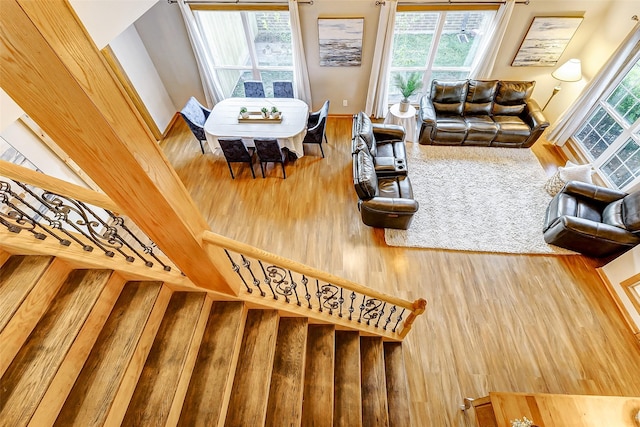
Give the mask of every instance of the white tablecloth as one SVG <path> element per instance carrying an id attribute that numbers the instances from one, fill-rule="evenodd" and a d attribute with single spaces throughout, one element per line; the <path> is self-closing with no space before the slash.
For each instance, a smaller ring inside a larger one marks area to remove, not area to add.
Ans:
<path id="1" fill-rule="evenodd" d="M 309 108 L 307 104 L 298 99 L 286 98 L 228 98 L 215 105 L 204 126 L 208 144 L 214 153 L 221 152 L 218 141 L 220 137 L 241 137 L 247 147 L 254 147 L 253 138 L 276 138 L 282 147 L 286 147 L 300 158 L 304 155 L 302 142 L 306 133 Z M 282 121 L 278 123 L 256 121 L 255 123 L 239 122 L 238 119 L 240 108 L 245 107 L 250 111 L 260 111 L 262 107 L 270 108 L 275 105 L 282 113 Z"/>
<path id="2" fill-rule="evenodd" d="M 400 112 L 399 109 L 400 103 L 391 106 L 389 112 L 385 118 L 384 123 L 402 125 L 405 129 L 405 140 L 409 142 L 417 142 L 418 136 L 416 114 L 416 108 L 410 105 L 407 112 Z"/>

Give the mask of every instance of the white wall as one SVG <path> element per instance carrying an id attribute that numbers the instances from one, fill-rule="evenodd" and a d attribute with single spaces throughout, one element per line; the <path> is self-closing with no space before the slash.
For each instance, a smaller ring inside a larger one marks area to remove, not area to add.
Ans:
<path id="1" fill-rule="evenodd" d="M 4 130 L 8 126 L 17 120 L 24 112 L 2 88 L 0 88 L 0 131 Z"/>
<path id="2" fill-rule="evenodd" d="M 177 111 L 183 107 L 190 96 L 195 96 L 202 104 L 206 105 L 205 98 L 196 62 L 183 20 L 177 5 L 161 1 L 155 5 L 139 19 L 135 22 L 135 26 L 152 60 Z"/>
<path id="3" fill-rule="evenodd" d="M 166 129 L 174 116 L 176 109 L 162 81 L 141 40 L 135 27 L 132 25 L 109 43 L 109 44 L 128 77 L 157 126 L 162 132 Z"/>
<path id="4" fill-rule="evenodd" d="M 87 185 L 61 160 L 44 145 L 38 136 L 31 131 L 22 121 L 17 120 L 5 128 L 0 132 L 0 137 L 24 156 L 39 169 L 43 171 L 46 175 L 52 176 L 83 187 L 87 188 Z"/>
<path id="5" fill-rule="evenodd" d="M 636 247 L 618 257 L 601 268 L 601 270 L 606 276 L 609 281 L 620 298 L 627 312 L 635 323 L 639 331 L 640 329 L 640 313 L 637 312 L 626 294 L 619 284 L 640 272 L 640 245 Z"/>
<path id="6" fill-rule="evenodd" d="M 159 0 L 69 0 L 71 5 L 99 49 L 104 48 L 113 39 L 120 34 Z"/>

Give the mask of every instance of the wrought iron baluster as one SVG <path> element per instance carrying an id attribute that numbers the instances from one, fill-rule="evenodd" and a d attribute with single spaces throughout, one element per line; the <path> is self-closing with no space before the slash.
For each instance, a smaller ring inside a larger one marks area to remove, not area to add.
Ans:
<path id="1" fill-rule="evenodd" d="M 322 312 L 323 312 L 323 310 L 321 300 L 321 294 L 322 296 L 319 286 L 319 281 L 320 280 L 316 279 L 316 294 L 318 301 L 319 307 L 319 311 Z"/>
<path id="2" fill-rule="evenodd" d="M 262 261 L 258 260 L 258 265 L 259 263 L 261 270 L 262 268 L 262 274 L 264 277 L 264 281 L 265 285 L 267 285 L 271 291 L 271 295 L 273 295 L 273 299 L 277 300 L 278 298 L 271 285 L 271 274 L 267 274 L 266 270 L 265 272 L 264 265 L 262 265 Z M 277 266 L 273 265 L 266 268 L 276 267 Z"/>
<path id="3" fill-rule="evenodd" d="M 312 309 L 312 306 L 310 302 L 311 298 L 311 294 L 309 293 L 308 286 L 308 280 L 304 274 L 302 277 L 302 282 L 304 286 L 305 290 L 305 298 L 307 301 L 309 310 L 310 309 Z"/>
<path id="4" fill-rule="evenodd" d="M 361 303 L 359 307 L 360 308 L 359 317 L 357 321 L 359 323 L 361 323 L 363 313 L 365 306 L 366 296 L 364 295 Z"/>
<path id="5" fill-rule="evenodd" d="M 252 293 L 252 290 L 248 285 L 246 281 L 242 275 L 240 271 L 240 266 L 237 264 L 235 262 L 232 258 L 228 250 L 224 248 L 224 251 L 226 254 L 232 266 L 233 271 L 238 275 L 245 286 L 247 290 L 248 293 Z"/>
<path id="6" fill-rule="evenodd" d="M 355 292 L 352 291 L 351 295 L 350 296 L 351 303 L 349 309 L 348 308 L 349 314 L 349 318 L 350 322 L 352 320 L 352 316 L 355 309 L 354 308 L 354 302 L 356 298 L 356 296 Z"/>
<path id="7" fill-rule="evenodd" d="M 153 251 L 153 246 L 156 246 L 153 242 L 149 245 L 144 244 L 138 237 L 138 236 L 129 229 L 126 225 L 123 217 L 116 215 L 112 212 L 108 210 L 105 210 L 110 217 L 115 221 L 116 225 L 120 227 L 138 243 L 143 250 L 144 253 L 148 254 L 158 262 L 162 266 L 164 271 L 171 271 L 172 267 L 166 264 L 160 259 L 156 255 Z M 145 263 L 146 266 L 150 267 L 154 264 L 144 257 L 124 239 L 125 244 Z"/>
<path id="8" fill-rule="evenodd" d="M 395 333 L 399 324 L 402 320 L 403 319 L 403 315 L 406 309 L 403 308 L 397 319 L 397 320 L 396 324 L 392 330 Z"/>
<path id="9" fill-rule="evenodd" d="M 111 242 L 107 241 L 104 245 L 101 241 L 103 238 L 95 233 L 92 227 L 96 226 L 95 222 L 90 221 L 85 212 L 78 206 L 76 201 L 67 197 L 58 195 L 50 192 L 44 191 L 42 197 L 36 196 L 39 200 L 49 208 L 53 212 L 57 219 L 61 219 L 70 226 L 104 252 L 107 257 L 114 257 L 114 252 L 106 247 L 112 247 Z M 68 216 L 72 212 L 79 216 L 81 219 L 74 222 Z M 86 226 L 86 230 L 79 226 Z M 50 201 L 47 197 L 51 197 Z M 65 205 L 65 201 L 69 203 Z"/>
<path id="10" fill-rule="evenodd" d="M 379 299 L 371 298 L 365 304 L 366 309 L 363 315 L 364 319 L 367 321 L 367 325 L 370 325 L 372 320 L 374 320 L 378 317 L 379 313 L 379 309 L 382 303 Z"/>
<path id="11" fill-rule="evenodd" d="M 241 257 L 243 261 L 243 265 L 249 272 L 252 278 L 253 285 L 258 288 L 259 291 L 261 296 L 264 297 L 266 296 L 265 292 L 261 289 L 260 285 L 260 281 L 256 278 L 251 268 L 251 263 L 245 256 L 241 254 Z"/>
<path id="12" fill-rule="evenodd" d="M 289 275 L 291 282 L 291 286 L 297 301 L 297 306 L 301 306 L 301 304 L 297 291 L 297 285 L 293 279 L 291 270 L 289 270 Z"/>
<path id="13" fill-rule="evenodd" d="M 327 284 L 322 285 L 321 290 L 323 303 L 321 305 L 329 309 L 329 314 L 333 316 L 333 311 L 338 308 L 339 302 L 338 304 L 338 299 L 336 296 L 338 293 L 339 288 L 332 284 L 327 283 Z"/>
<path id="14" fill-rule="evenodd" d="M 36 217 L 40 217 L 45 219 L 53 229 L 59 229 L 84 248 L 85 245 L 60 227 L 59 221 L 52 220 L 41 213 L 27 200 L 11 190 L 11 183 L 0 180 L 0 201 L 13 210 L 6 213 L 0 212 L 0 216 L 3 216 L 11 221 L 2 220 L 2 223 L 12 232 L 19 232 L 24 229 L 32 233 L 36 239 L 43 240 L 47 237 L 45 234 L 37 232 L 36 227 L 58 240 L 61 245 L 68 246 L 72 243 L 70 240 L 62 238 L 52 231 L 45 227 L 37 221 Z M 33 217 L 13 203 L 9 196 L 14 200 L 19 202 L 35 213 Z M 24 184 L 18 181 L 12 181 L 22 187 Z M 94 248 L 90 247 L 86 251 L 90 251 Z M 30 189 L 25 189 L 31 194 Z M 25 225 L 30 223 L 30 227 Z"/>
<path id="15" fill-rule="evenodd" d="M 387 318 L 384 326 L 383 329 L 384 330 L 386 331 L 389 323 L 391 322 L 392 316 L 396 311 L 397 309 L 395 305 L 394 304 L 390 310 L 389 316 Z"/>
<path id="16" fill-rule="evenodd" d="M 377 323 L 376 321 L 375 327 L 378 328 L 380 321 L 384 315 L 385 311 L 384 310 L 386 306 L 386 302 L 384 302 L 382 307 L 379 313 L 378 314 Z"/>
<path id="17" fill-rule="evenodd" d="M 338 301 L 339 303 L 339 317 L 342 318 L 343 316 L 343 305 L 344 301 L 343 294 L 343 289 L 344 288 L 340 287 L 340 296 Z"/>

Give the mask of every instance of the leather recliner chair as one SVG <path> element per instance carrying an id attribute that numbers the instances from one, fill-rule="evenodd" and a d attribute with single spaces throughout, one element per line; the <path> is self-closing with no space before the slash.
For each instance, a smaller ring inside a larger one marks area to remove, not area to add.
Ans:
<path id="1" fill-rule="evenodd" d="M 631 194 L 582 182 L 570 181 L 552 200 L 547 209 L 543 231 L 545 242 L 594 257 L 604 257 L 626 251 L 640 243 L 640 191 Z"/>
<path id="2" fill-rule="evenodd" d="M 358 206 L 361 213 L 362 221 L 369 226 L 383 228 L 408 229 L 414 214 L 418 211 L 418 203 L 413 197 L 413 192 L 409 178 L 404 175 L 378 177 L 372 157 L 366 148 L 353 154 L 353 172 L 354 186 L 359 199 Z"/>
<path id="3" fill-rule="evenodd" d="M 405 137 L 405 129 L 401 126 L 390 124 L 382 124 L 372 123 L 371 119 L 363 112 L 361 112 L 353 116 L 352 143 L 352 153 L 356 153 L 366 147 L 373 160 L 376 172 L 378 176 L 383 176 L 406 175 L 407 171 L 406 152 L 404 139 Z"/>

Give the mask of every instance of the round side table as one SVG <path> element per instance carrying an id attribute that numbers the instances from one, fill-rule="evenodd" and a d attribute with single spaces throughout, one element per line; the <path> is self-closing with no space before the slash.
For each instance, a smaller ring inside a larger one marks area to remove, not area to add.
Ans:
<path id="1" fill-rule="evenodd" d="M 405 130 L 405 140 L 411 142 L 417 142 L 417 135 L 416 108 L 409 104 L 408 111 L 400 113 L 400 104 L 398 103 L 391 106 L 384 122 L 390 124 L 394 124 L 403 126 Z"/>

